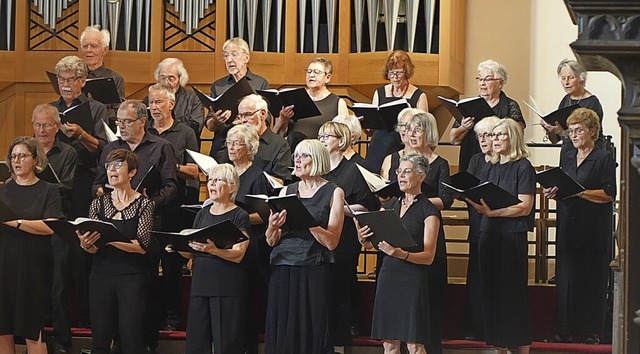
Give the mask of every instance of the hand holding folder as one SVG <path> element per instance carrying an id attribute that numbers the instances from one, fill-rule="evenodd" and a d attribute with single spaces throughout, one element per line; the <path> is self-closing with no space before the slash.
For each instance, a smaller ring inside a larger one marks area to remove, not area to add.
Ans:
<path id="1" fill-rule="evenodd" d="M 319 226 L 319 224 L 296 195 L 290 194 L 291 195 L 269 197 L 265 195 L 246 195 L 246 200 L 249 207 L 254 210 L 250 211 L 245 209 L 248 213 L 257 212 L 263 221 L 269 220 L 269 215 L 271 210 L 275 212 L 287 211 L 287 216 L 285 224 L 292 230 L 301 230 L 308 229 L 312 227 Z"/>
<path id="2" fill-rule="evenodd" d="M 401 220 L 394 210 L 380 210 L 382 211 L 356 212 L 354 217 L 358 222 L 361 227 L 368 226 L 373 233 L 368 239 L 377 250 L 379 250 L 378 244 L 383 241 L 394 247 L 412 250 L 418 246 L 415 241 L 404 226 Z"/>
<path id="3" fill-rule="evenodd" d="M 491 182 L 488 181 L 471 188 L 465 189 L 458 188 L 444 182 L 440 182 L 447 188 L 458 193 L 462 196 L 469 199 L 477 204 L 481 204 L 482 199 L 491 210 L 495 210 L 504 208 L 521 203 L 522 201 L 508 192 Z"/>
<path id="4" fill-rule="evenodd" d="M 248 240 L 248 237 L 228 219 L 218 223 L 204 228 L 196 229 L 185 229 L 179 232 L 169 232 L 151 231 L 165 246 L 171 245 L 172 250 L 191 253 L 198 252 L 189 246 L 189 242 L 195 242 L 206 243 L 210 239 L 218 249 L 231 249 L 235 244 Z"/>
<path id="5" fill-rule="evenodd" d="M 584 189 L 586 188 L 576 181 L 563 170 L 559 166 L 536 173 L 536 181 L 545 188 L 557 187 L 558 189 L 555 197 L 560 200 L 566 199 L 574 196 L 586 190 Z"/>
<path id="6" fill-rule="evenodd" d="M 46 220 L 44 221 L 53 231 L 70 244 L 75 245 L 79 245 L 79 241 L 75 231 L 77 230 L 81 233 L 92 232 L 96 232 L 100 233 L 100 238 L 96 241 L 95 245 L 100 248 L 111 242 L 120 242 L 131 243 L 131 240 L 120 232 L 112 223 L 100 220 L 85 218 L 81 217 L 74 220 L 75 221 L 63 220 Z"/>

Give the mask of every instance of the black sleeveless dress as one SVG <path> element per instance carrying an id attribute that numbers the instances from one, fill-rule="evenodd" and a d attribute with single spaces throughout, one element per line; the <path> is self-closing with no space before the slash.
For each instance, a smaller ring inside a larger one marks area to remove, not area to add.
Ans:
<path id="1" fill-rule="evenodd" d="M 308 229 L 289 231 L 273 249 L 271 255 L 271 270 L 267 311 L 265 342 L 265 354 L 325 354 L 334 353 L 329 326 L 329 314 L 331 265 L 334 261 L 333 253 L 316 241 Z M 323 228 L 327 227 L 331 208 L 330 204 L 336 185 L 327 181 L 311 198 L 300 198 L 302 202 Z M 288 194 L 298 194 L 298 182 L 286 187 Z"/>

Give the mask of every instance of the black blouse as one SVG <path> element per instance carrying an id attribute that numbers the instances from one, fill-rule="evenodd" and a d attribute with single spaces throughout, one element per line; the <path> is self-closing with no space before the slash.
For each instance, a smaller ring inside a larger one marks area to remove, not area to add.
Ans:
<path id="1" fill-rule="evenodd" d="M 562 250 L 590 249 L 595 250 L 610 250 L 612 233 L 612 203 L 594 203 L 578 197 L 571 197 L 564 200 L 558 201 L 557 216 L 558 223 L 557 230 L 557 249 Z M 561 158 L 561 166 L 565 172 L 589 190 L 603 189 L 606 194 L 615 198 L 616 194 L 615 162 L 611 153 L 596 146 L 579 166 L 577 166 L 577 150 L 567 151 Z"/>
<path id="2" fill-rule="evenodd" d="M 193 296 L 247 296 L 249 292 L 249 272 L 246 264 L 247 256 L 239 263 L 234 263 L 213 255 L 194 252 L 191 294 Z M 210 211 L 211 205 L 199 211 L 194 220 L 194 228 L 203 228 L 229 219 L 237 228 L 248 233 L 250 229 L 250 223 L 248 214 L 245 211 L 238 207 L 220 215 L 213 215 Z"/>
<path id="3" fill-rule="evenodd" d="M 478 213 L 476 209 L 472 206 L 468 204 L 469 222 L 469 230 L 468 235 L 469 241 L 474 242 L 479 242 L 480 234 L 480 225 L 482 217 L 482 214 Z M 472 157 L 467 168 L 467 172 L 480 179 L 482 175 L 484 170 L 491 164 L 486 161 L 484 153 L 480 152 Z"/>
<path id="4" fill-rule="evenodd" d="M 501 163 L 490 164 L 484 170 L 480 182 L 490 181 L 516 197 L 520 194 L 535 195 L 536 189 L 536 174 L 534 169 L 529 160 L 525 158 L 520 159 L 501 164 Z M 490 217 L 482 216 L 481 226 L 480 229 L 483 232 L 498 233 L 510 233 L 532 231 L 534 220 L 535 208 L 532 208 L 530 213 L 526 216 L 514 217 Z"/>
<path id="5" fill-rule="evenodd" d="M 423 184 L 422 191 L 427 198 L 434 198 L 439 197 L 443 201 L 444 209 L 448 209 L 453 203 L 453 199 L 451 190 L 443 186 L 441 182 L 450 183 L 450 173 L 449 164 L 447 160 L 440 156 L 438 156 L 434 161 L 429 164 L 429 171 Z M 389 179 L 392 181 L 397 181 L 396 169 L 399 167 L 400 159 L 399 151 L 392 154 L 390 171 L 389 172 Z M 423 185 L 426 183 L 427 186 Z"/>

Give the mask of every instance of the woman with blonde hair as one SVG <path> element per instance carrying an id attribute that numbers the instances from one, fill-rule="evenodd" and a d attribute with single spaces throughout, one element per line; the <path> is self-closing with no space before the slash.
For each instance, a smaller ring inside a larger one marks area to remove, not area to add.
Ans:
<path id="1" fill-rule="evenodd" d="M 287 186 L 281 190 L 281 195 L 296 194 L 319 225 L 306 229 L 290 229 L 284 225 L 288 217 L 287 210 L 270 214 L 266 234 L 267 243 L 273 247 L 271 254 L 271 267 L 265 339 L 265 354 L 324 354 L 333 352 L 329 323 L 330 283 L 332 265 L 335 261 L 335 255 L 332 251 L 338 246 L 344 219 L 344 193 L 341 188 L 323 178 L 332 169 L 328 151 L 317 139 L 306 139 L 298 144 L 293 155 L 294 165 L 294 174 L 301 180 Z"/>
<path id="2" fill-rule="evenodd" d="M 482 199 L 480 204 L 467 200 L 482 216 L 480 226 L 479 259 L 482 288 L 483 313 L 485 320 L 485 342 L 494 346 L 499 354 L 506 354 L 509 347 L 518 347 L 521 354 L 528 354 L 531 341 L 531 317 L 528 296 L 528 255 L 527 232 L 533 230 L 534 211 L 534 199 L 536 187 L 535 171 L 528 159 L 529 154 L 523 136 L 523 131 L 519 123 L 509 118 L 499 121 L 492 130 L 490 137 L 493 151 L 489 165 L 482 171 L 480 182 L 490 181 L 518 198 L 522 202 L 502 209 L 491 210 Z"/>

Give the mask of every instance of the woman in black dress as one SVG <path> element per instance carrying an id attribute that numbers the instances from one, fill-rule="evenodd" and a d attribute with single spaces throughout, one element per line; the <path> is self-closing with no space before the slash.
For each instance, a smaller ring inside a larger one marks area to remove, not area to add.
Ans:
<path id="1" fill-rule="evenodd" d="M 528 159 L 528 153 L 520 124 L 513 119 L 502 119 L 494 127 L 491 134 L 493 152 L 490 165 L 485 168 L 480 178 L 481 182 L 490 181 L 518 198 L 521 203 L 505 208 L 492 210 L 482 201 L 478 204 L 466 199 L 481 215 L 479 253 L 482 288 L 483 313 L 485 320 L 485 342 L 494 346 L 499 354 L 507 354 L 507 347 L 519 347 L 519 353 L 528 353 L 531 342 L 531 317 L 528 296 L 528 257 L 527 232 L 533 230 L 534 202 L 536 183 L 535 171 Z"/>
<path id="2" fill-rule="evenodd" d="M 452 205 L 453 199 L 450 190 L 443 186 L 442 182 L 449 182 L 450 178 L 448 161 L 434 152 L 431 146 L 436 146 L 439 138 L 437 130 L 437 124 L 432 114 L 423 112 L 417 112 L 407 121 L 404 132 L 407 143 L 405 149 L 391 155 L 391 161 L 388 176 L 389 180 L 394 181 L 398 179 L 396 172 L 399 167 L 401 156 L 406 156 L 408 148 L 413 153 L 417 153 L 426 157 L 429 164 L 429 168 L 425 179 L 422 185 L 422 192 L 434 206 L 440 210 L 447 209 Z M 429 267 L 428 275 L 430 284 L 429 293 L 429 303 L 431 314 L 430 318 L 431 324 L 431 338 L 426 348 L 430 354 L 438 354 L 442 352 L 441 343 L 446 312 L 447 265 L 447 254 L 445 237 L 442 233 L 438 238 L 435 259 Z M 379 253 L 380 258 L 384 258 L 384 254 Z"/>
<path id="3" fill-rule="evenodd" d="M 333 69 L 333 65 L 329 59 L 322 57 L 318 57 L 311 60 L 305 70 L 307 91 L 311 99 L 316 105 L 321 115 L 300 120 L 294 122 L 295 110 L 294 105 L 283 107 L 279 115 L 274 124 L 273 131 L 286 137 L 292 151 L 299 142 L 305 139 L 315 139 L 321 125 L 339 114 L 349 114 L 345 100 L 330 91 L 327 87 L 331 79 Z"/>
<path id="4" fill-rule="evenodd" d="M 397 248 L 384 241 L 377 245 L 380 250 L 386 254 L 378 278 L 372 325 L 372 338 L 383 339 L 384 354 L 400 354 L 400 342 L 406 342 L 408 351 L 413 354 L 427 353 L 425 347 L 432 339 L 430 293 L 429 289 L 432 285 L 428 276 L 429 270 L 428 266 L 435 260 L 438 239 L 443 237 L 440 211 L 422 194 L 421 186 L 427 176 L 429 165 L 425 156 L 418 154 L 410 154 L 402 157 L 397 172 L 400 189 L 404 194 L 393 203 L 393 209 L 418 245 L 415 249 L 406 249 Z M 367 247 L 372 246 L 368 238 L 374 234 L 365 224 L 362 228 L 357 223 L 359 240 Z"/>
<path id="5" fill-rule="evenodd" d="M 296 148 L 294 154 L 294 174 L 301 180 L 282 189 L 281 195 L 296 194 L 320 226 L 298 230 L 289 229 L 285 226 L 287 210 L 271 214 L 266 233 L 267 243 L 273 247 L 271 255 L 271 267 L 265 339 L 265 354 L 324 354 L 333 353 L 333 345 L 329 325 L 329 313 L 331 265 L 336 260 L 333 251 L 339 243 L 344 217 L 344 194 L 341 188 L 321 177 L 329 172 L 331 166 L 328 152 L 318 140 L 308 139 L 301 142 Z"/>
<path id="6" fill-rule="evenodd" d="M 575 60 L 563 59 L 559 64 L 557 68 L 557 73 L 566 95 L 562 99 L 558 105 L 558 109 L 576 104 L 583 108 L 587 108 L 593 110 L 598 116 L 600 128 L 595 144 L 604 149 L 604 137 L 602 127 L 602 123 L 604 112 L 598 98 L 586 89 L 587 71 Z M 562 140 L 561 154 L 561 158 L 566 151 L 575 149 L 567 132 L 558 123 L 554 126 L 547 123 L 541 119 L 540 123 L 547 132 L 547 135 L 552 144 Z"/>
<path id="7" fill-rule="evenodd" d="M 252 212 L 249 214 L 251 237 L 244 263 L 250 268 L 250 289 L 252 296 L 248 300 L 248 307 L 249 313 L 255 313 L 248 320 L 248 353 L 258 353 L 258 334 L 266 316 L 266 306 L 269 272 L 269 260 L 270 248 L 266 243 L 264 235 L 266 228 L 266 224 L 256 212 Z M 246 195 L 276 195 L 278 191 L 271 187 L 260 165 L 253 161 L 259 147 L 259 139 L 257 131 L 254 126 L 242 124 L 233 127 L 227 132 L 226 144 L 228 156 L 239 176 L 235 201 L 241 207 L 248 206 Z M 258 303 L 262 306 L 255 307 L 254 303 Z M 254 302 L 253 299 L 259 299 L 259 302 Z"/>
<path id="8" fill-rule="evenodd" d="M 147 252 L 151 239 L 151 231 L 153 223 L 154 203 L 145 196 L 135 191 L 131 185 L 131 178 L 137 174 L 138 158 L 133 152 L 122 149 L 115 149 L 106 156 L 105 168 L 109 184 L 113 186 L 113 191 L 97 198 L 92 201 L 89 212 L 89 218 L 112 223 L 124 235 L 130 239 L 132 243 L 120 242 L 111 242 L 99 248 L 94 243 L 101 237 L 98 232 L 77 233 L 80 240 L 80 246 L 87 252 L 94 255 L 89 282 L 90 313 L 92 321 L 92 353 L 109 353 L 112 340 L 118 330 L 123 354 L 137 354 L 142 350 L 143 328 L 143 317 L 149 284 L 149 260 Z"/>
<path id="9" fill-rule="evenodd" d="M 247 349 L 247 322 L 248 314 L 247 301 L 249 294 L 249 271 L 245 261 L 245 253 L 249 245 L 249 240 L 237 243 L 231 249 L 219 249 L 210 239 L 205 243 L 191 241 L 189 245 L 196 253 L 180 253 L 185 257 L 193 259 L 192 285 L 189 306 L 185 352 L 189 354 L 211 353 L 212 345 L 216 353 L 231 353 L 244 354 Z M 229 164 L 221 164 L 214 167 L 209 171 L 207 184 L 209 196 L 213 203 L 199 211 L 194 221 L 194 228 L 203 228 L 218 223 L 229 220 L 248 237 L 250 225 L 248 214 L 233 203 L 239 184 L 238 172 Z M 231 137 L 229 132 L 227 140 Z"/>
<path id="10" fill-rule="evenodd" d="M 484 338 L 484 329 L 482 311 L 482 295 L 479 265 L 478 250 L 480 235 L 480 229 L 481 215 L 470 205 L 467 206 L 469 217 L 469 227 L 468 236 L 469 246 L 466 289 L 465 313 L 465 338 L 475 340 Z M 467 172 L 476 177 L 481 178 L 483 171 L 489 164 L 492 153 L 492 146 L 490 136 L 493 127 L 498 123 L 500 118 L 496 117 L 486 117 L 474 125 L 474 131 L 480 146 L 481 152 L 473 156 L 470 161 Z"/>
<path id="11" fill-rule="evenodd" d="M 345 124 L 333 122 L 326 122 L 320 129 L 318 137 L 329 153 L 331 164 L 331 171 L 324 177 L 329 181 L 334 183 L 343 189 L 346 201 L 350 206 L 345 208 L 345 218 L 339 244 L 334 251 L 335 258 L 333 280 L 333 300 L 331 325 L 335 347 L 334 351 L 338 353 L 344 353 L 344 346 L 351 344 L 351 328 L 354 324 L 352 313 L 352 298 L 357 287 L 357 269 L 361 246 L 357 237 L 357 231 L 353 222 L 351 211 L 361 211 L 376 210 L 380 207 L 376 197 L 370 190 L 364 178 L 355 165 L 344 157 L 344 152 L 350 145 L 351 131 Z"/>
<path id="12" fill-rule="evenodd" d="M 0 224 L 0 278 L 2 282 L 0 289 L 0 353 L 15 353 L 14 335 L 25 338 L 28 353 L 47 354 L 47 348 L 42 336 L 51 299 L 50 292 L 52 259 L 50 234 L 54 233 L 42 220 L 55 220 L 63 217 L 62 208 L 58 187 L 39 179 L 36 174 L 44 169 L 47 163 L 47 159 L 42 147 L 35 138 L 23 136 L 17 138 L 11 143 L 6 156 L 6 164 L 13 178 L 0 187 L 0 201 L 8 207 L 16 216 Z"/>
<path id="13" fill-rule="evenodd" d="M 481 97 L 485 99 L 494 112 L 497 117 L 504 118 L 508 117 L 517 121 L 523 129 L 527 126 L 518 103 L 509 97 L 502 91 L 507 82 L 508 75 L 506 67 L 495 61 L 491 60 L 487 60 L 480 63 L 477 68 L 478 72 L 476 78 L 478 85 L 478 92 Z M 472 132 L 474 124 L 478 121 L 473 117 L 465 117 L 461 123 L 455 122 L 450 132 L 450 142 L 455 145 L 460 145 L 459 166 L 461 171 L 466 170 L 468 166 L 470 158 L 481 151 L 480 150 L 475 134 Z"/>
<path id="14" fill-rule="evenodd" d="M 587 189 L 572 197 L 557 200 L 556 284 L 557 292 L 557 309 L 559 332 L 552 340 L 559 342 L 579 342 L 593 344 L 599 343 L 599 334 L 603 332 L 606 306 L 606 296 L 611 256 L 612 224 L 613 216 L 612 203 L 616 197 L 615 163 L 613 156 L 596 145 L 596 141 L 600 127 L 598 115 L 590 109 L 578 108 L 567 118 L 568 134 L 575 149 L 569 150 L 562 155 L 560 165 L 567 174 Z M 543 190 L 547 198 L 555 198 L 558 191 L 557 187 Z"/>
<path id="15" fill-rule="evenodd" d="M 380 105 L 398 100 L 403 98 L 407 100 L 411 107 L 419 109 L 425 112 L 429 110 L 426 93 L 424 91 L 410 83 L 409 79 L 413 76 L 415 68 L 407 52 L 400 50 L 395 50 L 388 55 L 383 72 L 383 78 L 390 80 L 389 84 L 379 87 L 374 93 L 372 104 L 376 105 Z M 385 156 L 402 148 L 400 137 L 396 131 L 374 130 L 372 138 L 366 156 L 367 168 L 371 171 L 375 172 L 379 171 L 382 163 Z"/>

